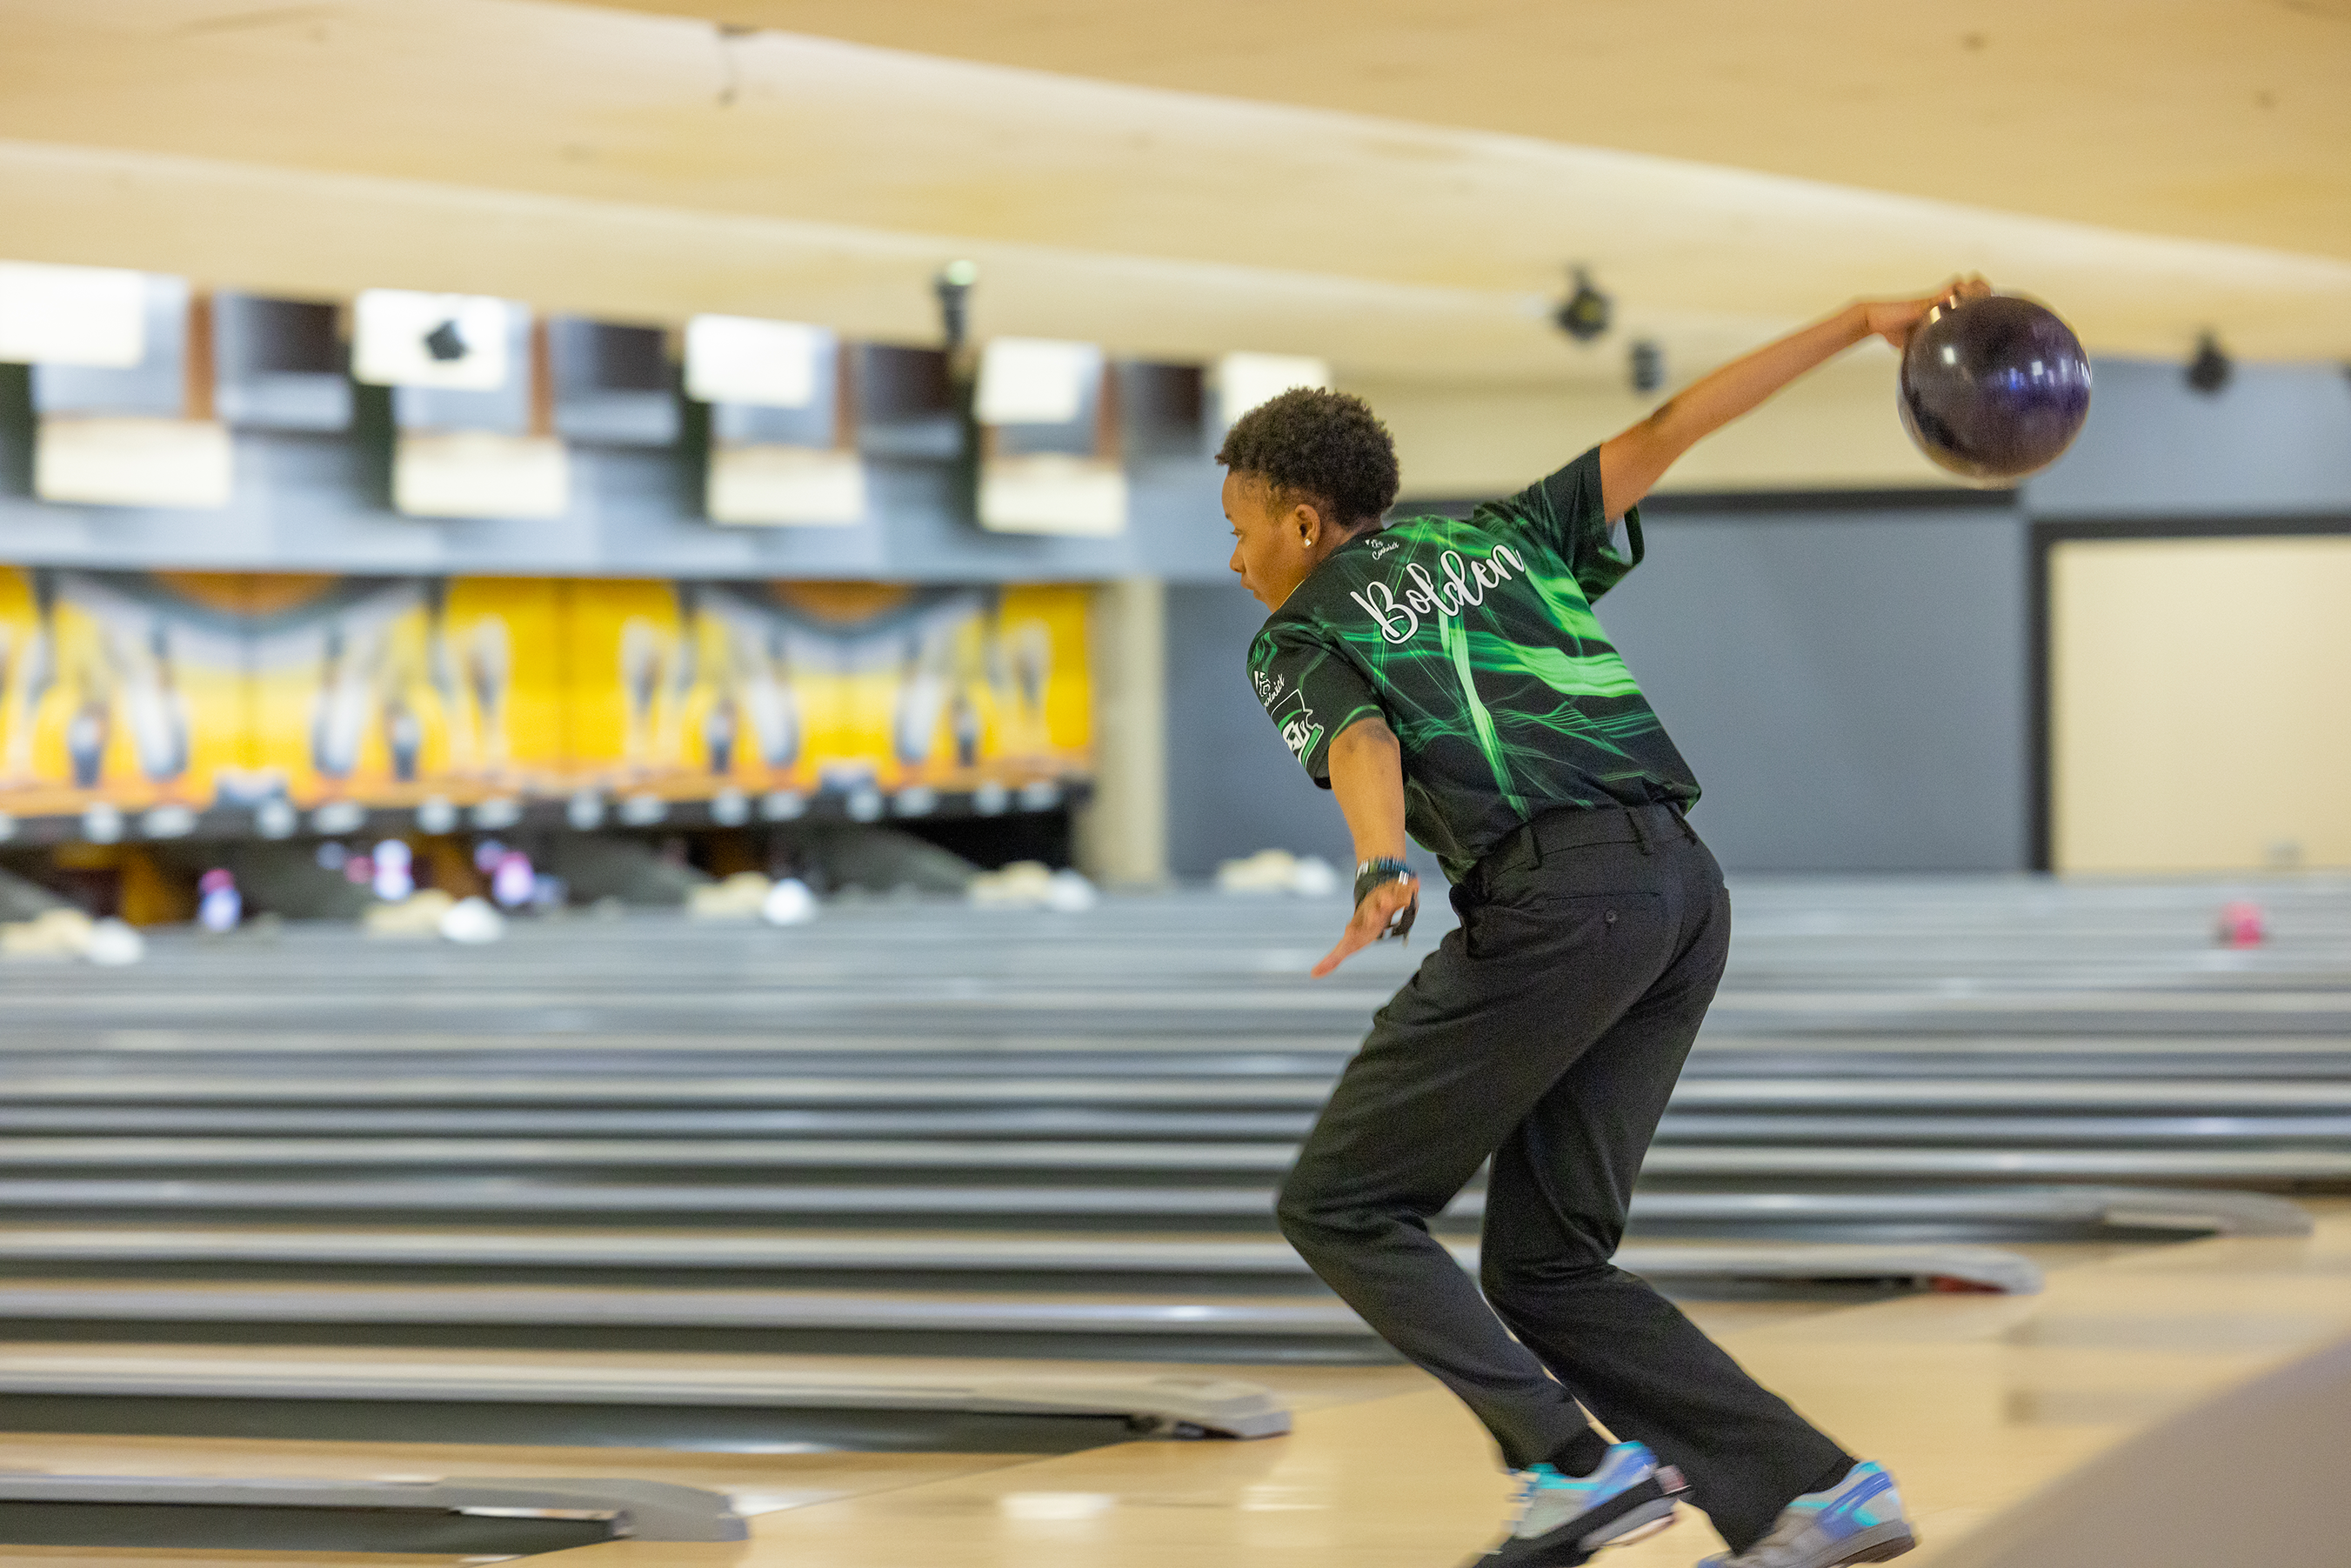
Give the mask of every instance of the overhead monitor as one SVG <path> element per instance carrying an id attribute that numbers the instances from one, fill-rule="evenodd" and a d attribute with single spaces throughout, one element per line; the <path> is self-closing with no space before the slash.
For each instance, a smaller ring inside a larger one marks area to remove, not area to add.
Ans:
<path id="1" fill-rule="evenodd" d="M 1046 340 L 1008 338 L 990 340 L 981 351 L 975 414 L 985 424 L 1063 424 L 1077 419 L 1099 387 L 1105 363 L 1101 349 L 1093 344 Z"/>
<path id="2" fill-rule="evenodd" d="M 137 366 L 146 355 L 147 279 L 137 271 L 0 261 L 0 362 L 124 368 Z"/>
<path id="3" fill-rule="evenodd" d="M 1234 351 L 1222 357 L 1214 368 L 1214 381 L 1219 416 L 1228 427 L 1246 413 L 1286 391 L 1300 387 L 1328 388 L 1332 381 L 1327 361 L 1312 357 Z"/>
<path id="4" fill-rule="evenodd" d="M 707 314 L 691 319 L 685 337 L 685 385 L 688 396 L 705 402 L 791 408 L 806 407 L 817 395 L 820 369 L 830 368 L 835 336 L 824 329 L 792 322 Z"/>
<path id="5" fill-rule="evenodd" d="M 499 298 L 372 288 L 361 293 L 355 301 L 352 375 L 368 384 L 465 392 L 494 392 L 505 386 L 512 371 L 513 314 L 522 308 Z"/>

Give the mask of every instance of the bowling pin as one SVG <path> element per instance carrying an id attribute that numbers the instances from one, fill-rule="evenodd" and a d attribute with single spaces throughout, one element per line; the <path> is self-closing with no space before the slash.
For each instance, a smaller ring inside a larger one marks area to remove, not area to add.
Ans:
<path id="1" fill-rule="evenodd" d="M 2249 901 L 2231 901 L 2221 907 L 2218 923 L 2218 937 L 2222 946 L 2241 948 L 2258 946 L 2264 943 L 2268 935 L 2265 913 L 2259 904 Z"/>
<path id="2" fill-rule="evenodd" d="M 644 618 L 632 616 L 621 627 L 619 655 L 621 678 L 627 705 L 623 743 L 623 758 L 632 771 L 643 771 L 651 761 L 653 708 L 661 685 L 667 640 L 659 628 Z"/>
<path id="3" fill-rule="evenodd" d="M 328 629 L 322 651 L 319 688 L 314 698 L 310 737 L 313 769 L 323 778 L 337 780 L 347 779 L 356 767 L 372 698 L 341 626 Z"/>
<path id="4" fill-rule="evenodd" d="M 725 692 L 713 705 L 704 719 L 705 741 L 710 774 L 723 776 L 731 771 L 734 747 L 737 725 L 735 701 L 731 692 Z"/>
<path id="5" fill-rule="evenodd" d="M 0 718 L 5 727 L 5 747 L 0 747 L 0 781 L 19 782 L 30 779 L 33 736 L 39 704 L 52 683 L 49 642 L 37 627 L 28 636 L 11 662 L 12 681 Z"/>
<path id="6" fill-rule="evenodd" d="M 469 773 L 476 769 L 480 743 L 475 727 L 461 711 L 459 688 L 447 620 L 447 591 L 445 580 L 434 579 L 426 584 L 427 632 L 425 642 L 425 680 L 435 695 L 450 749 L 449 767 L 453 772 Z"/>
<path id="7" fill-rule="evenodd" d="M 796 699 L 792 689 L 783 629 L 772 628 L 766 642 L 765 655 L 745 661 L 750 674 L 744 691 L 745 704 L 762 762 L 771 770 L 787 770 L 796 762 L 799 748 L 799 727 Z"/>
<path id="8" fill-rule="evenodd" d="M 1023 717 L 1020 752 L 1025 755 L 1040 754 L 1048 748 L 1050 736 L 1044 709 L 1051 666 L 1050 632 L 1042 622 L 1029 622 L 1021 625 L 1011 639 L 1013 673 Z"/>
<path id="9" fill-rule="evenodd" d="M 233 930 L 242 922 L 242 901 L 233 873 L 225 868 L 214 868 L 204 873 L 199 882 L 198 923 L 207 931 L 221 935 Z"/>
<path id="10" fill-rule="evenodd" d="M 665 688 L 660 695 L 656 711 L 653 762 L 658 769 L 680 768 L 684 761 L 685 715 L 689 699 L 700 675 L 698 654 L 700 626 L 698 601 L 690 586 L 677 586 L 681 622 L 672 644 Z"/>
<path id="11" fill-rule="evenodd" d="M 492 899 L 502 908 L 514 909 L 531 904 L 536 890 L 537 877 L 528 855 L 517 851 L 507 851 L 500 856 L 491 878 Z"/>
<path id="12" fill-rule="evenodd" d="M 468 647 L 467 669 L 480 725 L 483 768 L 493 775 L 503 771 L 509 753 L 505 701 L 511 672 L 507 630 L 502 616 L 486 616 L 476 623 Z"/>
<path id="13" fill-rule="evenodd" d="M 372 855 L 372 890 L 376 897 L 387 903 L 401 903 L 415 891 L 412 852 L 404 841 L 386 840 L 377 845 Z"/>
<path id="14" fill-rule="evenodd" d="M 110 723 L 110 709 L 103 688 L 85 685 L 81 702 L 66 727 L 66 743 L 75 788 L 92 790 L 99 786 Z"/>
<path id="15" fill-rule="evenodd" d="M 125 715 L 141 771 L 153 782 L 165 785 L 183 776 L 190 759 L 190 724 L 185 704 L 174 683 L 167 627 L 160 619 L 151 627 L 142 656 L 126 659 Z"/>

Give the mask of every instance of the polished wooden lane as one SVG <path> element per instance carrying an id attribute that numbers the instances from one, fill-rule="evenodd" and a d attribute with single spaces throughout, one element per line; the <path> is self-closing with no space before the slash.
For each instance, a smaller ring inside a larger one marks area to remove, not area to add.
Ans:
<path id="1" fill-rule="evenodd" d="M 866 1493 L 909 1490 L 1029 1464 L 1034 1455 L 997 1453 L 723 1452 L 639 1448 L 26 1433 L 0 1435 L 0 1470 L 78 1474 L 342 1479 L 617 1477 L 695 1486 L 723 1492 L 748 1517 L 816 1506 Z M 0 1547 L 0 1568 L 453 1568 L 468 1560 L 448 1557 Z M 1012 1376 L 1034 1370 L 1034 1363 L 976 1358 L 736 1356 L 637 1354 L 629 1357 L 634 1366 L 785 1375 L 805 1368 L 833 1375 L 929 1374 L 944 1378 Z M 1228 1369 L 1269 1385 L 1292 1410 L 1312 1413 L 1424 1392 L 1430 1386 L 1426 1375 L 1408 1366 L 1275 1366 Z M 607 1370 L 607 1358 L 584 1352 L 476 1352 L 379 1347 L 370 1354 L 388 1368 L 413 1362 L 508 1368 L 522 1361 L 551 1373 L 571 1364 L 591 1373 Z M 1766 1301 L 1698 1304 L 1694 1310 L 1718 1329 L 1786 1322 L 1835 1309 L 1816 1302 Z M 1196 1364 L 1060 1362 L 1053 1370 L 1074 1376 L 1200 1375 Z M 345 1354 L 327 1347 L 218 1347 L 205 1353 L 225 1362 L 330 1360 Z M 696 1563 L 712 1549 L 671 1544 L 651 1549 Z M 1259 1445 L 1164 1444 L 1226 1455 Z M 102 1356 L 110 1346 L 81 1346 Z"/>
<path id="2" fill-rule="evenodd" d="M 2351 1333 L 2351 1203 L 2328 1201 L 2308 1238 L 2218 1239 L 2165 1248 L 2094 1249 L 2050 1260 L 2049 1289 L 2039 1297 L 1918 1296 L 1867 1306 L 1715 1321 L 1740 1358 L 1846 1443 L 1895 1467 L 1926 1539 L 1921 1568 L 1978 1524 L 2161 1417 Z M 1290 1437 L 1253 1443 L 1130 1444 L 1011 1464 L 760 1515 L 748 1544 L 703 1548 L 613 1543 L 539 1558 L 561 1568 L 1451 1568 L 1487 1542 L 1507 1500 L 1485 1438 L 1446 1393 L 1427 1388 L 1302 1411 Z M 1679 1568 L 1719 1545 L 1695 1516 L 1676 1530 L 1604 1558 L 1609 1568 Z"/>
<path id="3" fill-rule="evenodd" d="M 1026 1463 L 1030 1453 L 831 1451 L 816 1445 L 778 1445 L 779 1451 L 723 1451 L 607 1447 L 141 1436 L 0 1432 L 0 1471 L 78 1475 L 399 1480 L 511 1478 L 622 1478 L 698 1487 L 725 1493 L 746 1516 L 810 1506 L 869 1491 L 895 1490 Z M 641 1369 L 788 1376 L 803 1370 L 831 1376 L 933 1376 L 947 1380 L 1019 1376 L 1036 1371 L 1034 1362 L 971 1358 L 639 1354 L 627 1358 Z M 366 1563 L 381 1568 L 422 1568 L 476 1560 L 366 1554 L 170 1552 L 0 1546 L 0 1568 L 14 1568 L 19 1550 L 26 1565 L 72 1563 L 79 1568 L 288 1568 Z M 1426 1376 L 1406 1365 L 1248 1368 L 1294 1410 L 1322 1409 L 1426 1388 Z M 553 1375 L 571 1366 L 590 1376 L 609 1372 L 609 1358 L 590 1352 L 495 1353 L 377 1347 L 370 1358 L 388 1369 L 425 1362 L 446 1368 L 478 1363 L 486 1375 L 522 1364 Z M 204 1354 L 224 1363 L 331 1361 L 348 1354 L 323 1346 L 218 1347 Z M 1071 1376 L 1126 1378 L 1155 1373 L 1196 1377 L 1202 1369 L 1191 1364 L 1063 1362 L 1052 1370 Z M 1769 1302 L 1734 1312 L 1802 1310 Z M 115 1346 L 78 1346 L 102 1356 Z"/>
<path id="4" fill-rule="evenodd" d="M 493 956 L 391 949 L 302 932 L 273 944 L 163 950 L 132 977 L 47 970 L 0 975 L 14 1024 L 0 1065 L 23 1092 L 0 1134 L 17 1161 L 0 1198 L 28 1249 L 119 1247 L 121 1225 L 212 1238 L 256 1223 L 320 1229 L 284 1195 L 329 1191 L 352 1222 L 442 1228 L 416 1195 L 441 1191 L 459 1238 L 563 1226 L 563 1247 L 613 1242 L 583 1228 L 688 1226 L 705 1239 L 825 1205 L 822 1223 L 906 1230 L 987 1218 L 925 1212 L 1001 1182 L 1007 1161 L 1056 1207 L 987 1220 L 1008 1231 L 1068 1230 L 1069 1191 L 1184 1196 L 1158 1228 L 1264 1234 L 1265 1186 L 1403 956 L 1379 955 L 1335 989 L 1300 979 L 1327 911 L 1238 908 L 1205 898 L 1109 904 L 1095 921 L 979 923 L 967 910 L 841 910 L 815 933 L 719 932 L 645 922 L 525 931 Z M 1813 1193 L 1824 1150 L 1845 1177 L 1855 1145 L 1970 1177 L 1964 1199 L 2029 1156 L 2072 1174 L 2125 1156 L 2141 1183 L 2183 1155 L 2207 1177 L 2296 1183 L 2344 1168 L 2351 1062 L 2351 906 L 2336 883 L 2276 889 L 2277 941 L 2252 953 L 2209 946 L 2210 887 L 2065 886 L 1987 882 L 1742 890 L 1741 946 L 1646 1196 L 1713 1205 L 1684 1234 L 1712 1241 L 1729 1160 L 1755 1197 Z M 597 1563 L 928 1564 L 1455 1563 L 1489 1536 L 1503 1491 L 1479 1434 L 1409 1368 L 1253 1368 L 1301 1413 L 1293 1437 L 1259 1443 L 1136 1443 L 1060 1456 L 663 1452 L 39 1437 L 0 1439 L 0 1465 L 105 1473 L 621 1476 L 714 1486 L 755 1516 L 748 1547 L 595 1546 Z M 2037 1300 L 1933 1297 L 1862 1309 L 1701 1307 L 1745 1356 L 1849 1441 L 1895 1463 L 1926 1519 L 1932 1553 L 2035 1484 L 2179 1406 L 2346 1329 L 2343 1216 L 2307 1237 L 2044 1256 L 2052 1289 Z M 2038 1232 L 2143 1240 L 2174 1226 L 2154 1191 L 2095 1197 L 2094 1221 Z M 1710 1543 L 1700 1521 L 1618 1556 L 1617 1568 L 1689 1563 Z M 695 1156 L 658 1207 L 641 1161 Z M 1290 1372 L 1359 1372 L 1384 1382 L 1299 1382 Z M 244 1287 L 210 1276 L 175 1282 L 194 1296 Z M 1176 1162 L 1146 1185 L 1126 1167 Z"/>

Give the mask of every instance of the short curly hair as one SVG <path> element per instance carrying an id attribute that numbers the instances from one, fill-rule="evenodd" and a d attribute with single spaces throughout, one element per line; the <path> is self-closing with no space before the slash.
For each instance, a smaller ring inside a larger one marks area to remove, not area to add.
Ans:
<path id="1" fill-rule="evenodd" d="M 1268 483 L 1285 504 L 1306 500 L 1333 523 L 1351 528 L 1377 520 L 1394 503 L 1401 479 L 1391 433 L 1363 400 L 1347 393 L 1303 387 L 1289 390 L 1244 413 L 1232 426 L 1215 459 L 1234 473 L 1251 475 Z"/>

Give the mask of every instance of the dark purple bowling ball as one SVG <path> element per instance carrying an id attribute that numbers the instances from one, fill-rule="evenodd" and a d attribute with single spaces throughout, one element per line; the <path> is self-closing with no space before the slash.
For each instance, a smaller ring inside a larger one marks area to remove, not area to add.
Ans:
<path id="1" fill-rule="evenodd" d="M 1914 331 L 1901 357 L 1898 401 L 1904 425 L 1931 460 L 1972 486 L 1992 486 L 2009 484 L 2047 466 L 2067 449 L 2085 422 L 2091 396 L 2091 369 L 2079 340 L 2064 322 L 2044 306 L 2022 297 L 1996 295 L 1938 306 Z"/>

